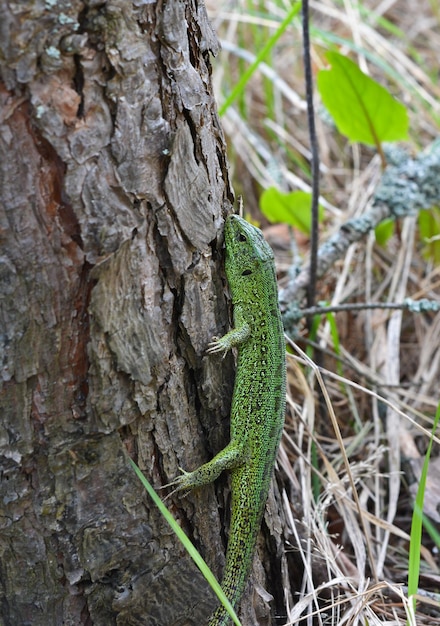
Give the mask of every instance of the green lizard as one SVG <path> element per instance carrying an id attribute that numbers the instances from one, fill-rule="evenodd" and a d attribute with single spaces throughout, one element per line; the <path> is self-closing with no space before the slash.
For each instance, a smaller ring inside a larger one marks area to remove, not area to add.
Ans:
<path id="1" fill-rule="evenodd" d="M 277 287 L 273 253 L 260 231 L 240 217 L 230 214 L 225 223 L 226 270 L 233 306 L 234 328 L 220 338 L 214 338 L 206 353 L 225 353 L 234 346 L 238 347 L 237 369 L 231 409 L 230 426 L 230 443 L 210 461 L 192 472 L 185 472 L 172 483 L 179 490 L 188 490 L 214 481 L 224 469 L 231 470 L 232 484 L 231 523 L 222 588 L 234 607 L 239 603 L 252 565 L 256 541 L 267 498 L 272 472 L 284 422 L 286 381 L 285 346 L 282 322 L 278 305 Z M 210 619 L 209 626 L 225 626 L 230 620 L 223 606 L 219 606 Z"/>

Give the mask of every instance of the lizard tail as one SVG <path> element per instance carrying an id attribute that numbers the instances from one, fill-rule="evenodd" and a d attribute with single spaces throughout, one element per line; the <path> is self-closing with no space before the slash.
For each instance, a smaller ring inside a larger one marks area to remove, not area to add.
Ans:
<path id="1" fill-rule="evenodd" d="M 237 524 L 238 529 L 246 528 L 251 535 L 247 536 L 241 532 L 235 532 L 231 533 L 226 556 L 226 562 L 224 576 L 221 585 L 223 591 L 233 607 L 235 609 L 242 596 L 245 587 L 252 567 L 255 546 L 261 519 L 261 513 L 258 509 L 251 512 L 244 516 L 242 510 L 236 519 L 232 515 L 231 525 Z M 223 605 L 220 605 L 213 613 L 208 623 L 208 626 L 227 626 L 230 622 L 230 617 Z M 245 541 L 242 540 L 246 537 Z"/>
<path id="2" fill-rule="evenodd" d="M 208 623 L 208 626 L 227 626 L 230 620 L 230 616 L 226 611 L 223 606 L 219 606 L 216 610 L 212 615 Z"/>

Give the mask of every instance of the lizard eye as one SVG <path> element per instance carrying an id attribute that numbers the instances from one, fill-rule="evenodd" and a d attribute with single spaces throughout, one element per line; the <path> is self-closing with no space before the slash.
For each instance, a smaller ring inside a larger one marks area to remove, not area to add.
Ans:
<path id="1" fill-rule="evenodd" d="M 252 271 L 250 270 L 245 270 L 242 272 L 242 276 L 247 276 L 252 274 Z"/>
<path id="2" fill-rule="evenodd" d="M 246 242 L 247 240 L 246 236 L 244 234 L 240 233 L 238 237 L 238 240 L 241 242 Z"/>

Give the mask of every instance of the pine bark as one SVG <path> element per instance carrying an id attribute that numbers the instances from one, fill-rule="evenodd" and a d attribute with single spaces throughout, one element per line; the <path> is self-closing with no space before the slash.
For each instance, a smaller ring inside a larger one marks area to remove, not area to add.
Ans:
<path id="1" fill-rule="evenodd" d="M 203 624 L 216 602 L 208 586 L 143 491 L 127 460 L 130 454 L 158 489 L 179 473 L 178 466 L 191 469 L 208 459 L 227 442 L 229 406 L 233 382 L 233 356 L 223 360 L 203 355 L 210 339 L 226 331 L 228 311 L 222 267 L 221 224 L 233 200 L 228 175 L 224 141 L 212 92 L 210 56 L 218 47 L 202 4 L 192 0 L 153 2 L 93 1 L 11 3 L 0 0 L 0 313 L 1 390 L 0 395 L 0 623 L 7 625 L 144 625 Z M 226 477 L 220 483 L 168 504 L 220 578 L 227 528 L 228 491 Z M 259 576 L 276 598 L 274 611 L 280 613 L 282 600 L 280 520 L 278 530 L 260 552 L 271 559 L 272 580 Z M 266 605 L 260 602 L 267 617 L 253 617 L 255 601 L 249 592 L 243 608 L 244 624 L 272 623 Z"/>

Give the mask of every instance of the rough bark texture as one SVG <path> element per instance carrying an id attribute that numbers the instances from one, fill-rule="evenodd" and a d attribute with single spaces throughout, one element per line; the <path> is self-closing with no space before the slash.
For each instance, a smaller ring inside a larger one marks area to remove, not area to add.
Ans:
<path id="1" fill-rule="evenodd" d="M 231 199 L 224 145 L 211 89 L 209 55 L 218 46 L 202 5 L 195 0 L 158 2 L 114 0 L 0 2 L 0 299 L 1 414 L 0 431 L 0 623 L 7 625 L 144 625 L 203 624 L 215 601 L 206 583 L 144 493 L 127 462 L 127 450 L 157 487 L 170 481 L 181 467 L 192 469 L 226 444 L 234 360 L 203 356 L 212 335 L 224 333 L 228 317 L 222 277 L 221 241 L 216 240 Z M 174 502 L 173 511 L 219 577 L 221 573 L 227 500 L 225 482 Z M 272 554 L 270 580 L 260 579 L 276 597 L 272 611 L 281 614 L 283 598 L 279 530 L 260 552 Z M 255 601 L 250 594 L 243 608 L 243 623 L 275 623 L 267 615 L 251 617 Z"/>

